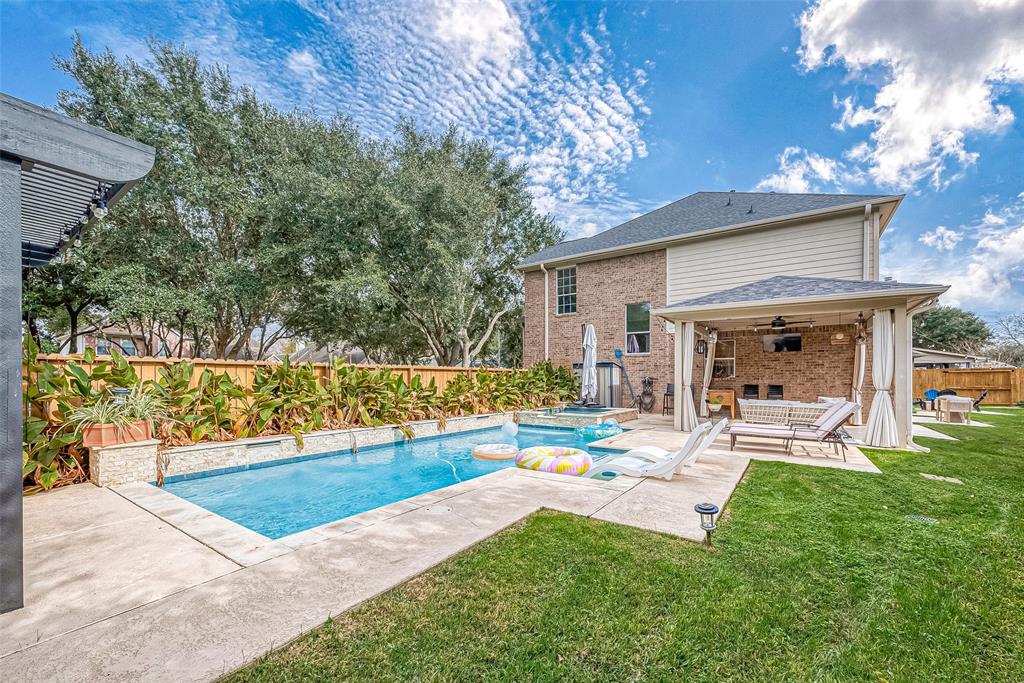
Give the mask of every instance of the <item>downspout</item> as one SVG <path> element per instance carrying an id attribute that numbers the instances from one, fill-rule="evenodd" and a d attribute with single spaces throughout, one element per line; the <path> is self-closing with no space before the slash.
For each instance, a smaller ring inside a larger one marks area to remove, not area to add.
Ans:
<path id="1" fill-rule="evenodd" d="M 539 266 L 544 274 L 544 307 L 543 305 L 544 315 L 543 325 L 544 331 L 544 360 L 546 361 L 550 359 L 549 352 L 549 299 L 550 295 L 549 288 L 549 278 L 548 271 L 542 262 Z"/>
<path id="2" fill-rule="evenodd" d="M 865 206 L 863 225 L 863 253 L 862 266 L 863 280 L 869 280 L 878 279 L 876 274 L 873 278 L 871 274 L 871 265 L 872 261 L 871 250 L 871 238 L 873 225 L 872 216 L 872 204 L 868 202 Z"/>

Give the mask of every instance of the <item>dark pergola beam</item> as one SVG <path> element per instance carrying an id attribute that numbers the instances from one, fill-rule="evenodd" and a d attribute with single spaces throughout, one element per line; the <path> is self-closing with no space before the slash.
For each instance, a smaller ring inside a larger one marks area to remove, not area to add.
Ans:
<path id="1" fill-rule="evenodd" d="M 156 152 L 151 147 L 0 93 L 0 614 L 24 606 L 22 454 L 21 301 L 22 265 L 29 267 L 46 263 L 94 217 L 94 201 L 111 205 L 152 168 Z"/>
<path id="2" fill-rule="evenodd" d="M 0 267 L 0 373 L 0 410 L 3 414 L 0 439 L 0 613 L 19 608 L 23 603 L 22 449 L 21 306 L 21 167 L 19 162 L 2 157 L 0 161 Z"/>

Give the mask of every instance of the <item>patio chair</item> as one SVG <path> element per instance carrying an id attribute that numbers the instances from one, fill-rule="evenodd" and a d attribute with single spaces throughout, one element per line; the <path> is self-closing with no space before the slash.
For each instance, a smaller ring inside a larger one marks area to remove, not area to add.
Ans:
<path id="1" fill-rule="evenodd" d="M 982 391 L 978 398 L 974 401 L 973 405 L 973 409 L 981 413 L 980 403 L 988 396 L 989 392 L 990 391 L 986 389 Z"/>
<path id="2" fill-rule="evenodd" d="M 666 390 L 663 397 L 663 410 L 662 412 L 663 416 L 674 410 L 674 383 L 667 383 Z"/>
<path id="3" fill-rule="evenodd" d="M 642 446 L 631 449 L 621 456 L 610 456 L 609 460 L 619 458 L 638 458 L 654 463 L 665 462 L 674 458 L 679 451 L 672 451 L 655 446 Z M 722 419 L 713 425 L 705 438 L 704 443 L 693 452 L 688 458 L 684 458 L 676 468 L 676 473 L 681 473 L 684 467 L 692 466 L 696 463 L 706 447 L 715 441 L 728 424 L 728 419 Z"/>
<path id="4" fill-rule="evenodd" d="M 937 396 L 957 396 L 957 391 L 947 388 L 939 391 Z"/>
<path id="5" fill-rule="evenodd" d="M 820 444 L 831 444 L 837 455 L 842 455 L 845 463 L 847 448 L 843 440 L 842 425 L 853 416 L 860 406 L 855 403 L 847 401 L 837 401 L 826 411 L 813 422 L 792 422 L 787 425 L 775 425 L 740 423 L 733 423 L 730 427 L 730 450 L 734 449 L 737 437 L 742 436 L 783 440 L 787 453 L 791 455 L 793 443 L 797 441 L 814 441 Z"/>
<path id="6" fill-rule="evenodd" d="M 610 456 L 592 464 L 590 477 L 597 477 L 608 473 L 621 474 L 633 477 L 659 477 L 669 481 L 680 467 L 695 460 L 711 442 L 706 438 L 712 427 L 710 422 L 701 424 L 694 430 L 681 448 L 665 458 L 655 461 L 625 454 Z"/>

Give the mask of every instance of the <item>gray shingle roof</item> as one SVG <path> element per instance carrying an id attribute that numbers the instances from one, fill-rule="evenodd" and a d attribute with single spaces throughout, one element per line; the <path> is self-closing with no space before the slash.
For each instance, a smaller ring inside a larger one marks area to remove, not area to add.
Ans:
<path id="1" fill-rule="evenodd" d="M 523 267 L 600 250 L 623 248 L 635 244 L 682 236 L 707 230 L 728 228 L 733 226 L 885 198 L 892 195 L 813 194 L 725 192 L 698 192 L 588 238 L 566 241 L 533 254 L 519 264 Z"/>
<path id="2" fill-rule="evenodd" d="M 912 283 L 903 283 L 892 281 L 870 281 L 812 277 L 777 276 L 667 305 L 664 310 L 688 308 L 700 306 L 734 304 L 753 301 L 793 299 L 846 294 L 851 295 L 873 293 L 896 293 L 926 288 L 937 288 L 943 285 Z"/>

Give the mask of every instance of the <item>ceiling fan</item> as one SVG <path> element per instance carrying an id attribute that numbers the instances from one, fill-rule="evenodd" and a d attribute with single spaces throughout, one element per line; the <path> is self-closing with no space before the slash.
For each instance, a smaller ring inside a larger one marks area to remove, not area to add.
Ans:
<path id="1" fill-rule="evenodd" d="M 780 331 L 788 327 L 804 324 L 808 324 L 812 328 L 814 324 L 814 320 L 787 320 L 780 316 L 776 316 L 768 324 L 758 323 L 747 326 L 752 328 L 755 332 L 760 328 L 767 328 L 773 331 Z"/>

